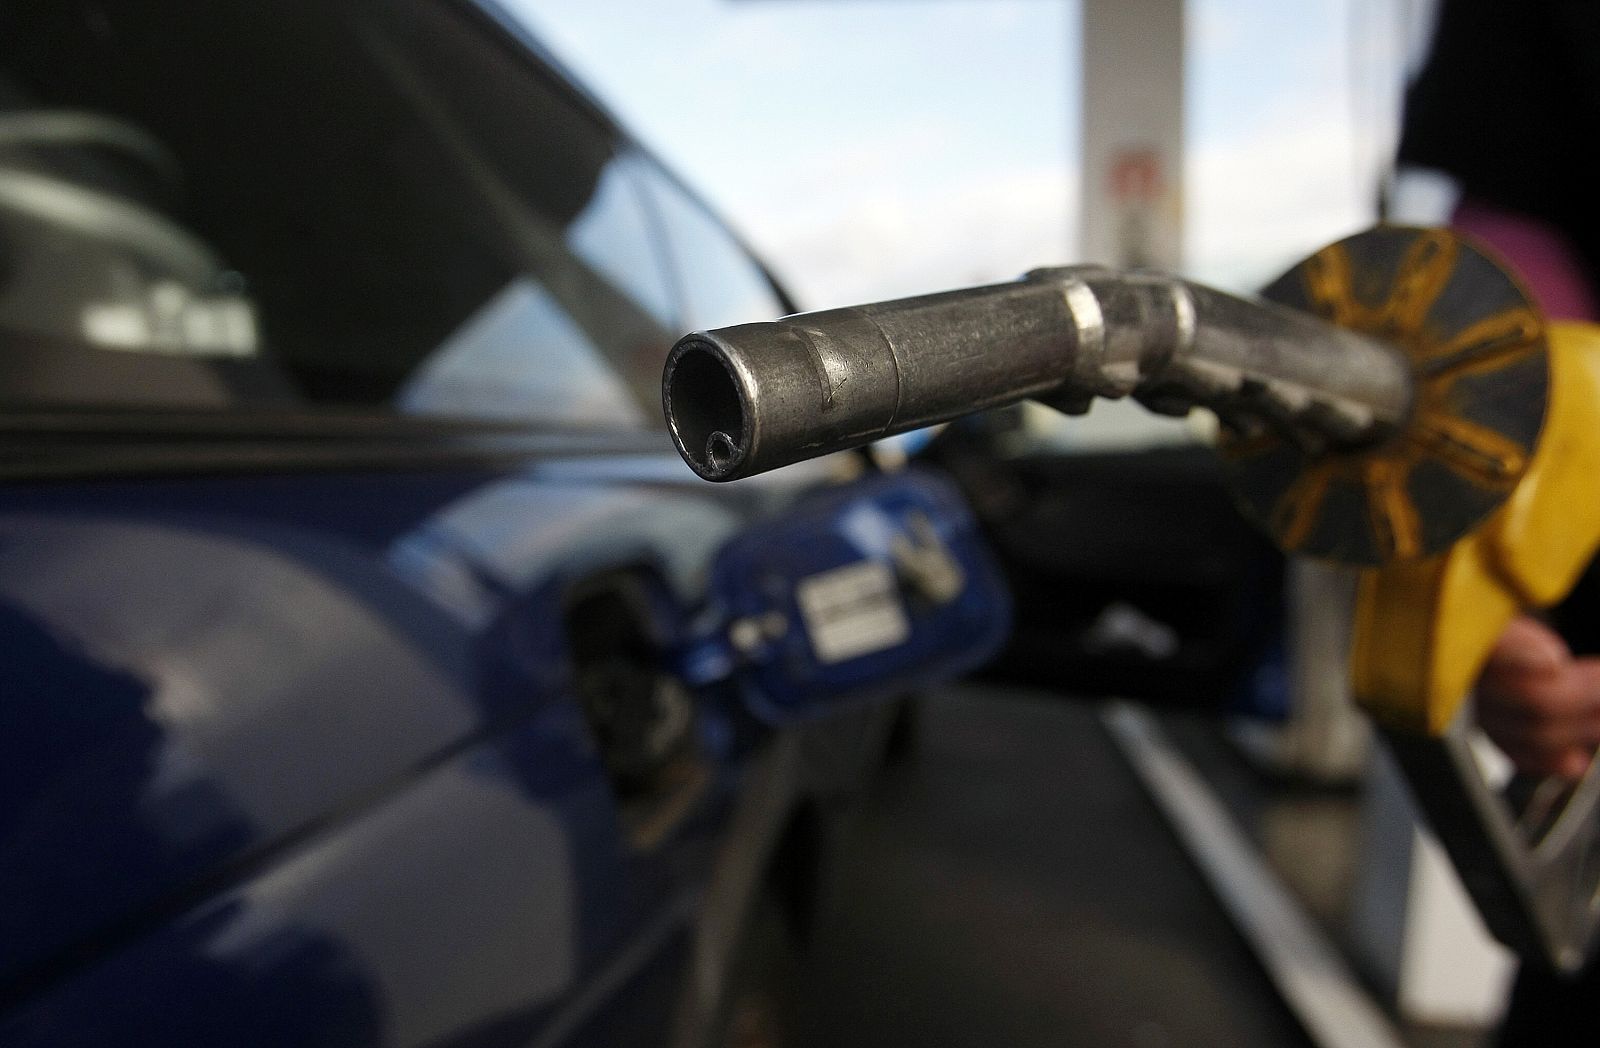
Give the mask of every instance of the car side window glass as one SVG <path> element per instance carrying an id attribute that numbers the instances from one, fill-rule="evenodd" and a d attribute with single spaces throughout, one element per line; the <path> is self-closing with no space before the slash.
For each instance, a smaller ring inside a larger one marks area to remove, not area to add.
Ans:
<path id="1" fill-rule="evenodd" d="M 640 190 L 623 160 L 613 160 L 604 167 L 591 202 L 566 229 L 566 242 L 569 249 L 611 283 L 624 291 L 664 327 L 679 323 L 679 309 L 649 222 Z"/>
<path id="2" fill-rule="evenodd" d="M 303 0 L 271 5 L 102 5 L 66 0 L 35 19 L 0 7 L 0 37 L 14 43 L 0 60 L 0 402 L 21 406 L 232 408 L 318 406 L 613 427 L 659 425 L 659 365 L 682 320 L 651 216 L 606 124 L 466 7 L 408 0 L 331 5 Z"/>
<path id="3" fill-rule="evenodd" d="M 405 412 L 425 415 L 498 417 L 512 419 L 523 417 L 582 422 L 603 420 L 625 428 L 640 428 L 648 422 L 640 404 L 630 396 L 623 379 L 548 291 L 532 279 L 519 276 L 449 335 L 407 380 L 396 397 L 397 406 Z M 542 370 L 536 381 L 530 381 L 530 363 Z"/>
<path id="4" fill-rule="evenodd" d="M 524 63 L 503 48 L 487 48 L 440 4 L 410 3 L 413 18 L 395 22 L 393 37 L 371 45 L 379 60 L 425 122 L 432 124 L 447 165 L 474 189 L 498 227 L 486 239 L 509 257 L 515 275 L 437 346 L 401 389 L 400 407 L 430 414 L 458 414 L 465 410 L 506 417 L 529 411 L 538 418 L 635 427 L 660 424 L 660 365 L 679 325 L 677 304 L 643 198 L 609 132 L 523 68 Z"/>
<path id="5" fill-rule="evenodd" d="M 772 319 L 789 312 L 763 269 L 722 223 L 666 173 L 645 160 L 639 166 L 645 186 L 662 219 L 669 255 L 682 292 L 687 327 L 703 329 Z"/>

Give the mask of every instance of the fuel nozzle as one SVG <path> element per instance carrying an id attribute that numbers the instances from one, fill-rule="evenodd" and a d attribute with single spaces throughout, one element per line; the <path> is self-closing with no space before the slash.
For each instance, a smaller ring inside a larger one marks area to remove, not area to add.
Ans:
<path id="1" fill-rule="evenodd" d="M 814 313 L 685 335 L 666 361 L 662 396 L 672 436 L 688 464 L 706 480 L 731 480 L 1028 397 L 1068 412 L 1084 412 L 1096 397 L 1134 397 L 1153 410 L 1178 415 L 1198 406 L 1212 409 L 1225 423 L 1220 450 L 1229 459 L 1239 500 L 1286 550 L 1364 565 L 1419 558 L 1448 547 L 1502 503 L 1524 471 L 1542 421 L 1548 388 L 1543 323 L 1514 278 L 1494 260 L 1448 231 L 1381 226 L 1324 248 L 1285 274 L 1259 300 L 1236 297 L 1177 277 L 1088 266 L 1037 270 L 1014 282 Z"/>
<path id="2" fill-rule="evenodd" d="M 1274 425 L 1304 446 L 1354 446 L 1382 438 L 1402 422 L 1412 401 L 1411 371 L 1402 351 L 1382 341 L 1267 302 L 1252 302 L 1173 277 L 1089 267 L 1036 270 L 1019 281 L 821 312 L 691 334 L 675 345 L 664 372 L 664 405 L 674 440 L 690 467 L 707 480 L 731 480 L 1029 397 L 1070 412 L 1084 412 L 1094 398 L 1136 396 L 1157 410 L 1181 413 L 1193 406 L 1207 406 L 1238 426 Z"/>

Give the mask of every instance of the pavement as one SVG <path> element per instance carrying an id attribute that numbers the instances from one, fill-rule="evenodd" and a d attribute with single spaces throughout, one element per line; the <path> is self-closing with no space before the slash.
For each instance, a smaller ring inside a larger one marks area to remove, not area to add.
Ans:
<path id="1" fill-rule="evenodd" d="M 842 1048 L 1028 1046 L 1293 1048 L 1311 1043 L 1104 729 L 1096 706 L 1039 692 L 973 686 L 924 699 L 912 752 L 887 769 L 844 831 L 833 903 L 823 917 L 803 976 L 804 1043 Z"/>

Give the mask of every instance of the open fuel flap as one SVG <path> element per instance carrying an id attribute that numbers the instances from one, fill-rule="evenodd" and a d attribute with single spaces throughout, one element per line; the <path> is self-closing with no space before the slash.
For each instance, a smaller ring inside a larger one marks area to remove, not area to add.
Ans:
<path id="1" fill-rule="evenodd" d="M 724 547 L 713 564 L 707 607 L 679 664 L 683 677 L 695 685 L 732 678 L 752 714 L 769 723 L 785 723 L 822 715 L 841 704 L 900 696 L 977 666 L 999 648 L 1010 625 L 1010 596 L 969 510 L 952 484 L 934 473 L 916 470 L 876 477 L 809 495 L 782 517 L 750 529 Z"/>

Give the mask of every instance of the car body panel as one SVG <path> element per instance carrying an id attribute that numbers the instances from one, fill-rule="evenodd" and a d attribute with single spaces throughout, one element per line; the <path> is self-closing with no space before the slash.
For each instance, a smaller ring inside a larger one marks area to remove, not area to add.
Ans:
<path id="1" fill-rule="evenodd" d="M 7 894 L 4 974 L 15 982 L 68 966 L 86 947 L 112 945 L 203 892 L 269 862 L 298 840 L 435 775 L 440 764 L 470 755 L 515 724 L 532 727 L 520 767 L 530 818 L 552 807 L 547 793 L 578 783 L 587 807 L 567 822 L 585 827 L 590 846 L 563 845 L 590 892 L 629 890 L 614 808 L 571 688 L 560 627 L 566 577 L 601 567 L 601 559 L 576 557 L 552 566 L 537 535 L 596 523 L 583 517 L 507 519 L 481 550 L 455 550 L 448 569 L 436 543 L 430 576 L 406 577 L 416 558 L 401 556 L 434 517 L 406 521 L 416 502 L 392 496 L 409 478 L 383 478 L 318 477 L 264 485 L 278 495 L 268 522 L 226 504 L 236 481 L 187 481 L 140 485 L 132 507 L 118 505 L 116 486 L 45 490 L 33 507 L 25 490 L 12 489 L 0 520 L 0 593 L 7 625 L 6 768 L 0 878 Z M 521 566 L 519 585 L 483 584 L 475 623 L 430 593 L 436 576 L 483 578 L 486 568 L 466 554 L 501 553 L 500 567 Z M 391 491 L 341 527 L 325 519 L 327 491 L 362 481 Z M 435 517 L 480 493 L 421 474 L 414 481 L 437 498 Z M 582 913 L 624 915 L 618 898 L 586 900 Z M 621 929 L 580 930 L 596 950 Z M 373 515 L 386 505 L 402 519 L 384 527 Z M 619 563 L 637 561 L 640 545 L 619 546 Z M 146 501 L 164 493 L 176 507 L 159 512 Z M 292 521 L 292 505 L 303 506 L 308 519 Z"/>
<path id="2" fill-rule="evenodd" d="M 575 691 L 562 617 L 573 585 L 610 570 L 646 571 L 663 614 L 664 646 L 686 645 L 718 617 L 688 595 L 766 557 L 779 568 L 889 555 L 847 540 L 840 521 L 919 507 L 937 516 L 974 575 L 963 616 L 985 607 L 1000 616 L 958 645 L 944 632 L 917 638 L 946 646 L 942 663 L 918 645 L 904 662 L 833 683 L 828 703 L 892 694 L 977 661 L 999 640 L 1004 608 L 946 485 L 910 474 L 823 492 L 782 520 L 751 524 L 753 508 L 793 501 L 781 488 L 729 497 L 662 460 L 550 459 L 519 471 L 181 479 L 11 486 L 0 514 L 0 620 L 6 654 L 0 736 L 0 930 L 5 1044 L 110 1043 L 137 1029 L 153 1044 L 211 1043 L 224 1029 L 233 1043 L 477 1043 L 542 1034 L 561 1044 L 654 1000 L 669 1008 L 743 767 L 744 701 L 773 689 L 775 668 L 700 690 L 698 734 L 714 780 L 648 849 L 631 844 Z"/>

